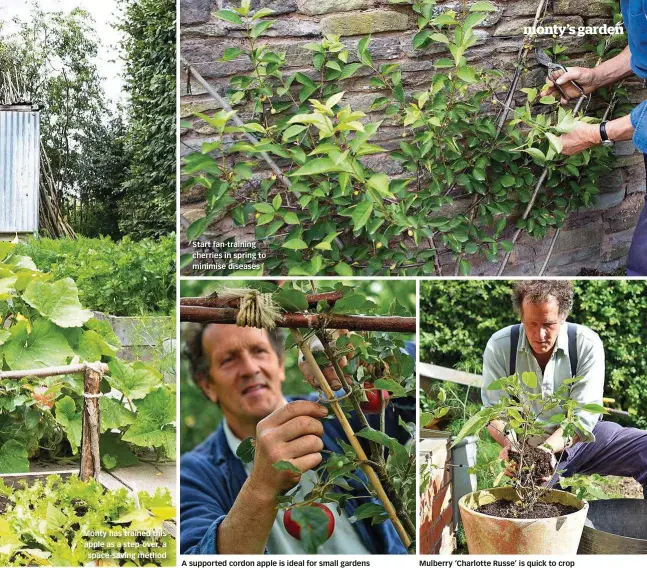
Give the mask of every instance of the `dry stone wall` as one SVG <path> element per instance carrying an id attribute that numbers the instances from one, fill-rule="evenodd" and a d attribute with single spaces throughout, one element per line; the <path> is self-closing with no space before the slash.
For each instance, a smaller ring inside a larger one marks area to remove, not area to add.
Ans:
<path id="1" fill-rule="evenodd" d="M 397 62 L 402 66 L 404 86 L 409 93 L 429 85 L 434 59 L 445 55 L 437 45 L 422 51 L 412 49 L 412 38 L 416 32 L 416 16 L 409 5 L 378 0 L 252 0 L 252 8 L 271 8 L 277 21 L 263 39 L 276 49 L 286 52 L 286 71 L 311 73 L 311 53 L 302 48 L 307 43 L 320 40 L 325 34 L 338 34 L 353 55 L 362 36 L 372 34 L 370 51 L 376 63 Z M 560 233 L 548 270 L 549 275 L 577 275 L 583 268 L 611 272 L 623 268 L 635 225 L 644 201 L 645 175 L 642 157 L 630 142 L 616 144 L 615 168 L 601 181 L 599 197 L 593 206 L 571 215 Z M 181 0 L 181 55 L 220 92 L 224 92 L 231 76 L 249 71 L 250 65 L 243 57 L 231 62 L 219 62 L 226 48 L 242 46 L 243 40 L 235 25 L 217 19 L 211 14 L 217 10 L 240 5 L 236 0 Z M 523 28 L 532 24 L 538 0 L 490 0 L 498 7 L 477 31 L 479 41 L 466 55 L 472 63 L 504 70 L 512 70 L 522 40 Z M 196 111 L 210 113 L 218 107 L 195 80 L 188 81 L 183 69 L 181 117 L 191 123 L 181 131 L 182 155 L 198 149 L 203 143 L 213 140 L 214 133 L 207 124 L 193 116 Z M 599 0 L 553 0 L 545 24 L 596 26 L 610 22 L 610 8 Z M 505 274 L 533 275 L 539 272 L 553 236 L 550 232 L 542 242 L 527 236 L 521 237 Z M 343 85 L 347 93 L 344 100 L 354 109 L 366 112 L 372 122 L 384 117 L 368 110 L 377 93 L 369 85 L 369 75 L 360 71 Z M 586 49 L 592 38 L 566 35 L 559 42 L 567 47 L 570 65 L 593 65 L 597 57 Z M 235 227 L 231 219 L 223 218 L 214 223 L 204 236 L 215 239 L 224 233 L 253 238 L 253 227 Z M 402 130 L 387 118 L 374 141 L 389 151 L 399 148 Z M 189 223 L 203 216 L 204 206 L 202 193 L 194 192 L 182 196 L 182 214 Z M 400 165 L 381 154 L 365 158 L 369 166 L 394 176 L 402 173 Z M 543 81 L 546 70 L 531 60 L 529 69 L 523 74 L 521 86 L 535 86 Z M 629 80 L 628 103 L 636 104 L 647 97 L 641 81 Z M 484 260 L 473 267 L 472 274 L 493 275 L 498 267 Z M 440 251 L 445 274 L 452 274 L 454 261 L 449 251 Z M 461 2 L 439 2 L 439 9 L 460 6 Z M 457 213 L 468 206 L 459 200 L 451 206 Z"/>

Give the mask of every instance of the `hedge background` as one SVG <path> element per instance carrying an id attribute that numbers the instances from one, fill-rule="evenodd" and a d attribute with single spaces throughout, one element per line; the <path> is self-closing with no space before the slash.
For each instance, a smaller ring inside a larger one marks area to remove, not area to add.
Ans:
<path id="1" fill-rule="evenodd" d="M 351 53 L 350 61 L 354 61 L 358 40 L 371 33 L 370 52 L 376 63 L 397 62 L 402 66 L 404 86 L 408 93 L 422 89 L 429 84 L 435 60 L 446 55 L 437 45 L 424 50 L 413 51 L 412 38 L 417 31 L 416 16 L 405 0 L 281 0 L 252 0 L 252 9 L 265 7 L 273 10 L 276 23 L 262 39 L 277 50 L 286 51 L 286 72 L 309 72 L 311 53 L 301 47 L 307 43 L 320 40 L 324 34 L 339 34 Z M 630 142 L 616 144 L 616 167 L 602 179 L 596 204 L 572 214 L 561 231 L 547 273 L 553 275 L 578 275 L 583 268 L 611 272 L 623 268 L 634 228 L 644 200 L 645 174 L 642 157 Z M 249 62 L 243 58 L 230 62 L 219 62 L 226 48 L 241 46 L 241 35 L 235 25 L 212 17 L 212 11 L 241 5 L 239 0 L 181 0 L 181 53 L 220 93 L 224 93 L 231 76 L 249 72 Z M 498 7 L 476 31 L 480 41 L 466 54 L 471 63 L 498 68 L 511 75 L 522 40 L 523 27 L 531 25 L 537 8 L 538 0 L 491 0 Z M 218 107 L 195 80 L 188 81 L 182 69 L 181 92 L 181 116 L 192 124 L 181 131 L 181 151 L 184 155 L 215 139 L 213 128 L 192 114 L 196 112 L 213 113 Z M 556 0 L 549 5 L 549 18 L 544 22 L 578 26 L 610 23 L 610 7 L 602 0 Z M 542 242 L 523 235 L 508 265 L 507 275 L 538 274 L 554 233 L 550 231 Z M 368 113 L 366 120 L 376 121 L 385 117 L 379 112 L 367 112 L 377 92 L 369 86 L 367 73 L 359 72 L 344 83 L 345 100 L 353 109 Z M 560 43 L 568 48 L 569 65 L 593 66 L 598 56 L 586 50 L 586 44 L 597 43 L 600 37 L 564 36 Z M 253 225 L 237 228 L 229 216 L 213 223 L 205 234 L 205 239 L 216 239 L 225 234 L 253 240 Z M 181 196 L 181 212 L 188 223 L 204 216 L 204 193 L 194 191 Z M 387 119 L 373 142 L 391 151 L 399 147 L 402 130 Z M 384 154 L 365 157 L 366 164 L 395 177 L 402 173 L 401 165 Z M 544 83 L 545 70 L 531 56 L 528 71 L 522 75 L 520 88 Z M 630 107 L 647 97 L 641 81 L 628 81 Z M 477 257 L 473 263 L 472 275 L 493 275 L 498 265 Z M 445 275 L 453 273 L 454 260 L 448 250 L 439 248 Z M 456 199 L 443 215 L 448 216 L 465 210 L 471 199 Z M 441 9 L 460 7 L 460 2 L 442 0 L 437 3 Z M 593 102 L 590 109 L 600 108 L 600 100 Z"/>
<path id="2" fill-rule="evenodd" d="M 568 321 L 588 326 L 599 334 L 605 347 L 606 361 L 605 395 L 616 399 L 615 407 L 635 413 L 635 424 L 647 428 L 647 302 L 647 283 L 635 280 L 580 280 L 574 283 L 575 293 L 574 307 Z M 420 296 L 420 320 L 421 332 L 420 361 L 480 373 L 482 369 L 482 354 L 489 337 L 500 329 L 519 321 L 511 305 L 510 294 L 513 282 L 504 280 L 486 281 L 451 280 L 447 281 L 421 281 Z"/>

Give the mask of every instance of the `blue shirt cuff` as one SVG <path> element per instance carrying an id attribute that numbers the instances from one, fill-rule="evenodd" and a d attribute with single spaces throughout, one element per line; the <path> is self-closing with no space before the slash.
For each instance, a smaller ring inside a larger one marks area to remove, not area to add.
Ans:
<path id="1" fill-rule="evenodd" d="M 200 542 L 193 549 L 186 552 L 188 554 L 209 554 L 213 555 L 218 554 L 216 541 L 217 537 L 217 533 L 219 526 L 227 516 L 223 515 L 215 520 L 209 527 Z"/>
<path id="2" fill-rule="evenodd" d="M 633 141 L 636 147 L 643 153 L 647 153 L 647 100 L 646 100 L 632 110 L 631 115 L 631 121 L 634 131 Z"/>

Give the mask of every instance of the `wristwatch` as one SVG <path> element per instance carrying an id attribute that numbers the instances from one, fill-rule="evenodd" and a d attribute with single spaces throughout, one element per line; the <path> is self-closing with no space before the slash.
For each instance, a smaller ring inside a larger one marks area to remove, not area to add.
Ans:
<path id="1" fill-rule="evenodd" d="M 606 128 L 607 121 L 604 121 L 600 123 L 600 132 L 601 142 L 602 146 L 607 147 L 613 147 L 614 143 L 614 141 L 610 140 L 607 133 Z"/>

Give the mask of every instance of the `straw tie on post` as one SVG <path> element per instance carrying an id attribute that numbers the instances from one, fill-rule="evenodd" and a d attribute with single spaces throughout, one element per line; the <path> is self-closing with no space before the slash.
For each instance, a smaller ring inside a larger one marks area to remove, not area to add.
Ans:
<path id="1" fill-rule="evenodd" d="M 276 322 L 281 316 L 280 308 L 274 302 L 270 293 L 263 293 L 254 289 L 232 289 L 220 293 L 219 296 L 222 300 L 239 300 L 239 309 L 236 318 L 236 325 L 242 327 L 255 327 L 270 330 L 276 328 Z"/>

